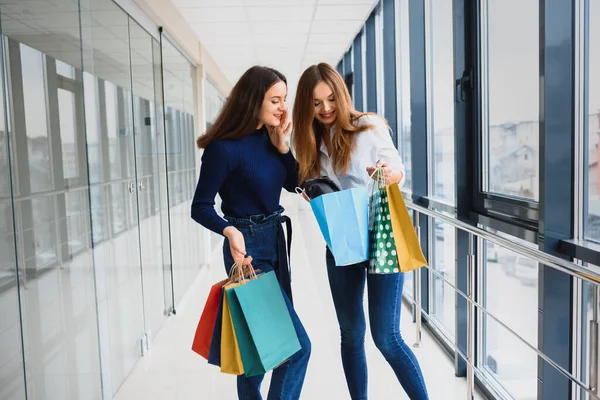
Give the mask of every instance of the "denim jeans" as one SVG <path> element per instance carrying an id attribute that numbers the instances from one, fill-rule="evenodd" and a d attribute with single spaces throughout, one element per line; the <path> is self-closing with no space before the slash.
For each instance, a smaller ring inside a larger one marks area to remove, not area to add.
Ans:
<path id="1" fill-rule="evenodd" d="M 227 220 L 239 229 L 244 236 L 247 255 L 252 256 L 254 268 L 266 272 L 279 268 L 278 251 L 278 234 L 282 219 L 281 210 L 269 216 L 253 216 L 247 219 L 242 219 L 227 217 Z M 267 399 L 280 400 L 299 400 L 311 351 L 311 342 L 288 297 L 282 287 L 282 292 L 290 313 L 302 349 L 283 364 L 273 370 L 270 387 Z M 247 378 L 243 375 L 237 377 L 238 399 L 243 400 L 261 400 L 260 388 L 264 375 Z M 231 255 L 229 242 L 226 238 L 223 247 L 223 253 L 226 270 L 228 274 L 234 262 Z"/>
<path id="2" fill-rule="evenodd" d="M 400 333 L 400 316 L 404 278 L 403 273 L 389 274 L 366 274 L 366 263 L 339 267 L 335 265 L 335 261 L 331 252 L 327 250 L 326 260 L 330 286 L 341 333 L 341 356 L 348 387 L 352 399 L 367 399 L 367 368 L 364 343 L 366 330 L 366 323 L 363 305 L 365 282 L 368 286 L 368 300 L 370 327 L 374 342 L 394 371 L 401 385 L 411 400 L 426 400 L 428 396 L 423 376 L 417 360 L 411 349 L 404 341 Z"/>

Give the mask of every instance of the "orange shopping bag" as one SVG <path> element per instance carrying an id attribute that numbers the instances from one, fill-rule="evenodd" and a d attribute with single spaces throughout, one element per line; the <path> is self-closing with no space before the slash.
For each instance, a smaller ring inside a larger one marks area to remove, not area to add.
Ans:
<path id="1" fill-rule="evenodd" d="M 197 327 L 192 345 L 192 350 L 208 360 L 216 320 L 219 306 L 221 299 L 222 288 L 230 279 L 226 279 L 212 286 L 207 299 Z"/>
<path id="2" fill-rule="evenodd" d="M 428 263 L 423 253 L 418 239 L 403 198 L 398 185 L 394 184 L 386 186 L 390 215 L 397 254 L 400 272 L 408 272 L 427 265 Z"/>

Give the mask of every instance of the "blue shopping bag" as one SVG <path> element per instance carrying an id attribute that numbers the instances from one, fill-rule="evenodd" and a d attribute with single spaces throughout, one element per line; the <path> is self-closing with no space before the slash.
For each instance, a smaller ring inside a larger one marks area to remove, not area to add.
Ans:
<path id="1" fill-rule="evenodd" d="M 270 271 L 246 282 L 227 290 L 226 294 L 230 303 L 230 310 L 246 376 L 260 375 L 277 367 L 299 351 L 301 347 L 283 292 L 274 272 Z"/>
<path id="2" fill-rule="evenodd" d="M 350 189 L 324 194 L 310 201 L 311 207 L 316 218 L 323 236 L 334 257 L 337 266 L 352 265 L 369 259 L 369 239 L 368 222 L 369 200 L 367 187 Z"/>

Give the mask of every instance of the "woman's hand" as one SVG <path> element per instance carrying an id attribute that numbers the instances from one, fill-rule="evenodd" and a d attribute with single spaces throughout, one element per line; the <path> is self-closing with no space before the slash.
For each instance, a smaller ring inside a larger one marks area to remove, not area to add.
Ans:
<path id="1" fill-rule="evenodd" d="M 402 180 L 403 176 L 402 172 L 391 169 L 385 161 L 379 160 L 374 167 L 367 167 L 366 170 L 369 175 L 375 180 L 379 180 L 377 172 L 375 173 L 377 169 L 381 168 L 383 173 L 383 177 L 385 185 L 396 184 Z"/>
<path id="2" fill-rule="evenodd" d="M 229 240 L 230 249 L 234 262 L 238 262 L 239 260 L 243 260 L 242 266 L 246 266 L 252 264 L 252 257 L 246 257 L 246 252 L 245 241 L 243 235 L 239 230 L 232 226 L 228 226 L 230 227 L 225 228 L 223 232 L 224 236 Z"/>
<path id="3" fill-rule="evenodd" d="M 290 132 L 292 127 L 291 123 L 288 119 L 288 110 L 286 109 L 282 115 L 281 122 L 279 126 L 270 126 L 267 128 L 268 132 L 271 142 L 276 149 L 282 154 L 289 153 L 290 149 L 286 141 L 286 137 Z"/>

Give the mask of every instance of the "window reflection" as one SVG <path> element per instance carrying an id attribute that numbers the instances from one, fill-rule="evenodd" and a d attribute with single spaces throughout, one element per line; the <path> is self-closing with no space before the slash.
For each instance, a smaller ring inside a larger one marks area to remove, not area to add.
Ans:
<path id="1" fill-rule="evenodd" d="M 538 326 L 538 276 L 539 270 L 537 262 L 489 242 L 484 242 L 485 250 L 483 301 L 483 305 L 487 311 L 493 315 L 533 346 L 537 346 Z M 537 398 L 537 354 L 520 341 L 514 334 L 507 330 L 490 317 L 483 316 L 480 328 L 483 335 L 484 347 L 483 361 L 484 370 L 497 380 L 514 398 L 533 399 Z M 519 239 L 509 237 L 515 241 Z"/>
<path id="2" fill-rule="evenodd" d="M 445 279 L 451 282 L 456 282 L 456 231 L 452 226 L 434 219 L 433 224 L 433 252 L 430 263 L 431 267 Z M 453 288 L 447 284 L 444 280 L 436 275 L 431 274 L 430 289 L 432 305 L 432 315 L 439 323 L 449 338 L 455 338 L 455 330 L 456 296 Z"/>
<path id="3" fill-rule="evenodd" d="M 63 173 L 64 179 L 74 178 L 78 176 L 78 155 L 76 137 L 75 102 L 75 93 L 58 88 L 58 99 L 60 130 L 62 153 Z"/>
<path id="4" fill-rule="evenodd" d="M 402 157 L 405 167 L 405 179 L 404 190 L 412 190 L 411 127 L 411 121 L 410 66 L 409 15 L 409 0 L 396 0 L 395 8 L 396 12 L 396 74 L 398 103 L 398 149 Z"/>
<path id="5" fill-rule="evenodd" d="M 58 260 L 57 228 L 55 219 L 56 211 L 54 202 L 55 196 L 40 196 L 32 199 L 30 203 L 24 200 L 23 207 L 27 207 L 31 204 L 33 219 L 33 225 L 32 232 L 23 232 L 27 238 L 31 233 L 35 241 L 33 242 L 35 259 L 26 259 L 27 271 L 35 276 L 44 269 L 53 266 Z"/>
<path id="6" fill-rule="evenodd" d="M 535 200 L 539 198 L 539 83 L 539 2 L 524 2 L 517 0 L 487 0 L 487 13 L 483 16 L 486 41 L 483 41 L 483 57 L 487 60 L 484 66 L 484 80 L 487 108 L 482 111 L 487 114 L 488 149 L 489 163 L 487 169 L 489 176 L 489 191 L 511 196 L 521 197 Z"/>
<path id="7" fill-rule="evenodd" d="M 429 11 L 428 51 L 430 72 L 428 84 L 431 89 L 429 103 L 431 119 L 430 133 L 433 139 L 432 153 L 433 167 L 432 192 L 434 196 L 446 199 L 453 203 L 455 198 L 454 123 L 454 88 L 453 25 L 453 0 L 429 0 L 427 3 Z"/>
<path id="8" fill-rule="evenodd" d="M 104 81 L 105 92 L 106 121 L 108 140 L 108 147 L 110 171 L 111 178 L 114 179 L 123 177 L 122 170 L 119 138 L 121 133 L 118 119 L 117 108 L 117 87 L 109 81 Z"/>
<path id="9" fill-rule="evenodd" d="M 22 75 L 23 98 L 25 106 L 25 126 L 27 134 L 27 148 L 29 160 L 31 192 L 43 192 L 51 189 L 53 184 L 50 154 L 50 137 L 48 128 L 46 96 L 46 78 L 44 56 L 38 51 L 21 43 L 20 48 Z"/>
<path id="10" fill-rule="evenodd" d="M 588 108 L 585 112 L 588 130 L 587 135 L 588 144 L 586 173 L 588 183 L 586 187 L 587 195 L 586 237 L 600 242 L 600 187 L 599 183 L 600 171 L 600 60 L 600 25 L 596 22 L 600 20 L 600 5 L 598 1 L 589 1 L 589 16 L 588 20 L 589 38 L 588 55 L 589 63 L 587 67 L 589 78 L 589 86 L 585 89 L 588 97 Z"/>

